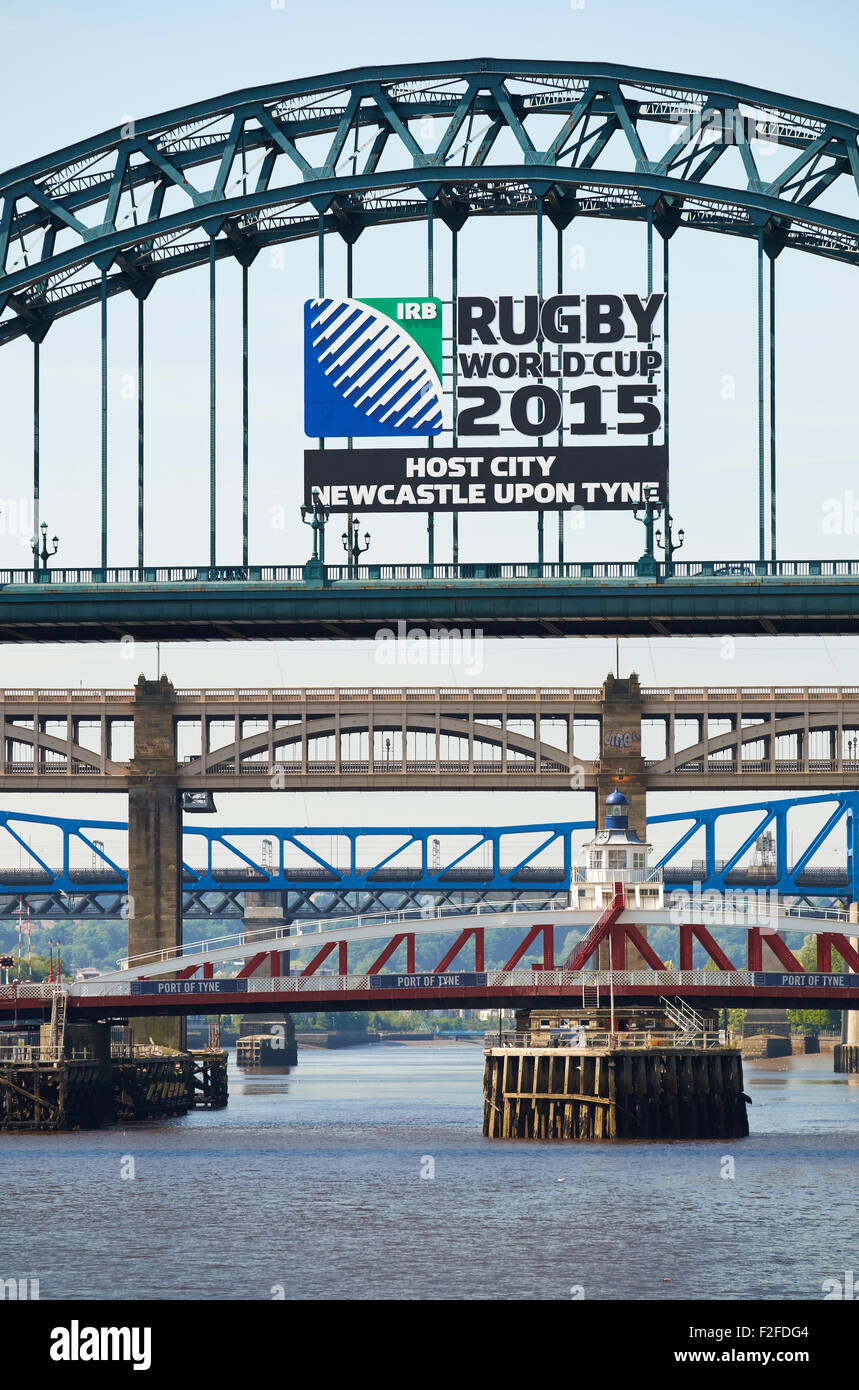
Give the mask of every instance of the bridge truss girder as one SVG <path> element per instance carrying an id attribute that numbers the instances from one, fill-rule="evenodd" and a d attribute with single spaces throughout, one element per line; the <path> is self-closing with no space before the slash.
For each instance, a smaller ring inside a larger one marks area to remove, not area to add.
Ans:
<path id="1" fill-rule="evenodd" d="M 471 215 L 533 213 L 541 206 L 561 229 L 576 215 L 620 217 L 652 223 L 667 237 L 680 225 L 763 240 L 770 256 L 787 246 L 859 264 L 857 117 L 852 112 L 786 97 L 746 85 L 615 65 L 561 64 L 480 59 L 352 71 L 240 91 L 118 127 L 4 173 L 0 183 L 0 344 L 26 333 L 39 342 L 56 318 L 126 290 L 144 299 L 159 278 L 207 261 L 231 256 L 247 266 L 265 245 L 333 232 L 351 244 L 366 227 L 424 217 L 430 202 L 453 228 Z"/>
<path id="2" fill-rule="evenodd" d="M 238 911 L 238 895 L 247 892 L 297 896 L 278 903 L 289 911 L 319 910 L 326 897 L 347 905 L 351 895 L 403 894 L 408 901 L 434 901 L 449 893 L 541 895 L 568 889 L 573 878 L 576 846 L 594 826 L 592 821 L 560 822 L 500 827 L 322 827 L 316 828 L 185 826 L 186 854 L 183 871 L 187 907 L 200 917 L 215 916 L 210 895 L 221 895 L 225 916 Z M 859 792 L 837 791 L 812 796 L 651 815 L 648 828 L 671 827 L 677 836 L 655 864 L 672 890 L 724 893 L 740 887 L 772 890 L 783 896 L 859 898 Z M 31 861 L 22 870 L 0 869 L 0 894 L 11 900 L 27 894 L 42 900 L 61 893 L 92 902 L 92 915 L 101 915 L 99 896 L 128 892 L 127 872 L 105 848 L 98 832 L 123 832 L 126 822 L 45 817 L 2 810 L 0 814 L 0 842 Z M 718 858 L 718 834 L 736 816 L 749 816 L 737 848 L 725 859 Z M 62 837 L 61 866 L 57 868 L 27 841 L 51 828 Z M 845 831 L 846 861 L 823 868 L 813 862 L 829 840 Z M 826 813 L 817 829 L 787 823 L 792 810 Z M 763 835 L 771 836 L 772 852 L 758 865 L 748 863 Z M 682 852 L 697 838 L 703 839 L 703 856 L 698 865 L 684 861 Z M 89 867 L 77 867 L 82 855 L 89 859 Z M 344 863 L 334 841 L 345 847 Z M 800 845 L 791 854 L 791 835 Z"/>

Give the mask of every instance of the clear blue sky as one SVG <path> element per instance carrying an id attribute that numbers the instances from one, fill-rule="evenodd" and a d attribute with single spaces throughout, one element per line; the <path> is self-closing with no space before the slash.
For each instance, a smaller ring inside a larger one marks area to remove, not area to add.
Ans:
<path id="1" fill-rule="evenodd" d="M 501 0 L 410 6 L 390 1 L 207 0 L 203 3 L 4 2 L 0 11 L 0 49 L 4 54 L 0 167 L 10 166 L 120 122 L 249 85 L 369 64 L 474 56 L 609 61 L 727 78 L 856 109 L 859 7 L 849 1 L 721 0 L 714 5 L 632 0 L 539 0 L 532 6 Z M 672 390 L 674 507 L 692 555 L 755 553 L 757 448 L 754 367 L 754 248 L 749 244 L 689 232 L 673 242 Z M 857 536 L 827 537 L 820 526 L 824 504 L 857 485 L 853 321 L 859 306 L 855 271 L 791 254 L 780 261 L 779 465 L 784 487 L 783 555 L 857 554 Z M 150 558 L 205 563 L 207 450 L 205 276 L 194 272 L 157 287 L 150 301 Z M 314 286 L 312 247 L 291 248 L 285 272 L 261 255 L 253 270 L 252 553 L 265 560 L 305 558 L 307 535 L 297 522 L 300 430 L 298 309 Z M 93 505 L 98 473 L 97 315 L 88 311 L 55 327 L 43 346 L 43 516 L 62 539 L 61 559 L 70 564 L 93 561 L 97 520 Z M 621 670 L 636 666 L 646 683 L 855 682 L 856 640 L 741 641 L 728 659 L 719 641 L 621 643 Z M 384 682 L 370 648 L 273 644 L 262 648 L 180 647 L 162 652 L 162 665 L 178 684 Z M 127 662 L 117 647 L 0 649 L 5 685 L 126 685 L 144 668 L 154 674 L 154 651 L 142 648 Z M 133 407 L 121 397 L 122 376 L 134 366 L 130 305 L 111 304 L 111 505 L 116 564 L 132 552 L 134 511 Z M 614 665 L 613 643 L 488 644 L 479 683 L 594 683 Z M 227 563 L 238 540 L 236 268 L 219 267 L 223 479 L 220 542 Z M 472 220 L 461 236 L 461 290 L 482 277 L 513 293 L 532 287 L 533 229 Z M 0 353 L 0 409 L 4 418 L 0 496 L 26 495 L 29 472 L 29 349 L 18 343 Z M 641 229 L 583 220 L 575 232 L 586 253 L 587 288 L 638 289 L 643 278 L 644 246 Z M 356 294 L 389 293 L 395 274 L 411 285 L 424 252 L 417 228 L 365 236 L 356 249 Z M 462 558 L 533 556 L 533 517 L 504 530 L 468 518 L 462 522 Z M 641 530 L 627 517 L 568 537 L 567 557 L 639 553 Z M 418 556 L 424 533 L 368 517 L 377 559 Z M 0 534 L 0 565 L 21 564 L 26 553 L 18 537 Z M 292 517 L 287 533 L 271 531 L 270 513 L 282 501 Z M 722 401 L 719 383 L 729 373 L 740 383 L 734 401 Z M 446 556 L 447 523 L 440 523 L 439 559 Z M 380 797 L 371 804 L 374 817 L 388 814 Z M 548 554 L 554 543 L 554 520 L 547 524 Z M 453 669 L 441 681 L 469 679 Z"/>
<path id="2" fill-rule="evenodd" d="M 851 0 L 819 0 L 812 6 L 801 0 L 721 0 L 712 6 L 671 0 L 586 0 L 581 9 L 564 0 L 540 0 L 528 7 L 515 0 L 437 0 L 430 6 L 407 6 L 396 0 L 331 1 L 265 0 L 149 0 L 145 6 L 120 5 L 107 0 L 46 3 L 39 0 L 4 0 L 0 14 L 0 45 L 6 56 L 2 95 L 5 117 L 0 134 L 0 164 L 3 168 L 115 124 L 126 114 L 141 116 L 248 85 L 316 74 L 361 65 L 478 56 L 611 61 L 729 78 L 846 107 L 855 107 L 859 12 Z"/>

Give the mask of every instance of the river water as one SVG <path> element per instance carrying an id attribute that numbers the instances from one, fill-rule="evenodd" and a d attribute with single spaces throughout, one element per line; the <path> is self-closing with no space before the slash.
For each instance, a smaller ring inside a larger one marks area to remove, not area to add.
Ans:
<path id="1" fill-rule="evenodd" d="M 229 1109 L 130 1128 L 69 1134 L 0 1136 L 0 1278 L 39 1278 L 41 1299 L 440 1299 L 822 1299 L 822 1280 L 859 1268 L 859 1077 L 834 1076 L 831 1055 L 746 1066 L 746 1090 L 752 1097 L 750 1138 L 721 1144 L 690 1142 L 571 1146 L 490 1141 L 482 1138 L 482 1050 L 477 1044 L 381 1044 L 338 1052 L 303 1051 L 293 1072 L 230 1073 Z"/>

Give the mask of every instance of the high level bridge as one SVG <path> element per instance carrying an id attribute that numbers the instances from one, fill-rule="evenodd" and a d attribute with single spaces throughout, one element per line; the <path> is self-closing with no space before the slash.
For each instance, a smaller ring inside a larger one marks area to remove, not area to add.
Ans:
<path id="1" fill-rule="evenodd" d="M 176 786 L 182 792 L 293 790 L 487 789 L 598 790 L 622 769 L 627 786 L 640 791 L 711 791 L 741 789 L 853 789 L 859 774 L 859 687 L 824 686 L 639 688 L 637 680 L 609 678 L 601 688 L 444 687 L 180 689 L 165 686 L 160 697 L 172 722 Z M 3 738 L 0 792 L 127 791 L 137 744 L 145 748 L 152 691 L 139 685 L 136 689 L 0 689 L 0 726 Z"/>

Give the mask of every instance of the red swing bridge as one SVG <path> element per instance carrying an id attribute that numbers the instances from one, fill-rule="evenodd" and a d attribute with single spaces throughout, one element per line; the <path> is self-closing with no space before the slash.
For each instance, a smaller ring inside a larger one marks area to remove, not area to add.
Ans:
<path id="1" fill-rule="evenodd" d="M 699 1008 L 748 1007 L 802 1007 L 859 1008 L 859 948 L 848 912 L 777 907 L 767 895 L 741 894 L 701 913 L 706 920 L 678 919 L 678 907 L 637 907 L 641 887 L 618 880 L 608 885 L 608 901 L 598 915 L 575 904 L 575 893 L 558 894 L 552 908 L 531 909 L 519 899 L 468 909 L 441 907 L 369 917 L 262 928 L 203 941 L 124 961 L 115 973 L 70 985 L 16 982 L 0 987 L 0 1019 L 7 1022 L 41 1017 L 59 991 L 65 994 L 68 1020 L 278 1011 L 480 1008 L 532 1008 L 568 1002 L 595 1008 L 613 996 L 618 1003 L 646 1004 L 660 998 L 685 1000 Z M 648 928 L 668 925 L 676 931 L 677 965 L 660 959 L 647 939 Z M 816 940 L 815 969 L 805 969 L 785 938 L 791 935 L 796 946 L 809 934 Z M 504 934 L 504 965 L 487 969 L 487 933 Z M 378 948 L 371 963 L 356 971 L 349 958 L 365 960 L 369 943 Z M 440 947 L 434 968 L 419 969 L 417 959 Z M 709 957 L 703 969 L 693 966 L 696 943 Z M 564 954 L 568 934 L 585 927 L 585 934 Z M 732 932 L 730 952 L 715 938 Z"/>
<path id="2" fill-rule="evenodd" d="M 617 788 L 606 797 L 604 823 L 583 846 L 583 866 L 573 874 L 570 888 L 536 905 L 521 897 L 469 905 L 432 904 L 385 914 L 267 924 L 235 935 L 173 945 L 127 958 L 118 971 L 70 987 L 16 982 L 0 990 L 0 1018 L 37 1016 L 62 988 L 68 1017 L 86 1021 L 121 1017 L 279 1011 L 477 1008 L 532 1009 L 560 1003 L 599 1008 L 602 994 L 629 1005 L 674 999 L 713 1009 L 734 1006 L 859 1008 L 859 940 L 849 935 L 853 923 L 859 932 L 855 905 L 829 911 L 785 905 L 775 892 L 708 895 L 692 893 L 666 903 L 662 868 L 648 865 L 650 847 L 630 824 L 628 798 Z M 679 968 L 659 957 L 647 937 L 651 926 L 674 930 Z M 807 970 L 784 938 L 812 932 L 817 942 L 815 970 Z M 738 938 L 732 957 L 716 936 Z M 500 968 L 486 968 L 489 960 L 504 960 Z"/>

